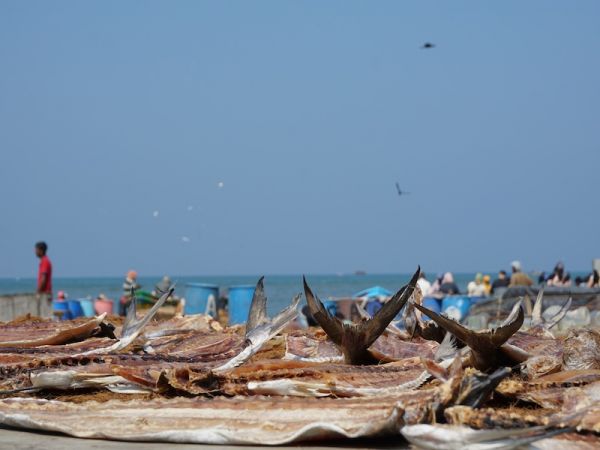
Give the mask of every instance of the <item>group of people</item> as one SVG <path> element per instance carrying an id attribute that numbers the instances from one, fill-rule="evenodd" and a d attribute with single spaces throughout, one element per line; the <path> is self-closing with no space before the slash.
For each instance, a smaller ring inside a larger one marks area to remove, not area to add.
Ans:
<path id="1" fill-rule="evenodd" d="M 482 297 L 492 295 L 500 289 L 516 286 L 531 286 L 535 284 L 530 276 L 524 272 L 520 261 L 512 261 L 511 266 L 511 272 L 510 277 L 504 269 L 499 271 L 496 279 L 492 282 L 490 276 L 478 272 L 474 279 L 468 283 L 466 295 L 476 297 Z M 438 275 L 432 283 L 427 280 L 426 276 L 423 272 L 417 283 L 424 297 L 425 296 L 438 298 L 450 295 L 461 295 L 460 290 L 451 272 L 446 272 Z M 548 276 L 543 272 L 538 278 L 538 284 L 559 287 L 572 287 L 571 275 L 566 271 L 563 263 L 559 262 Z M 600 276 L 596 269 L 583 277 L 577 276 L 574 285 L 591 288 L 600 287 Z"/>

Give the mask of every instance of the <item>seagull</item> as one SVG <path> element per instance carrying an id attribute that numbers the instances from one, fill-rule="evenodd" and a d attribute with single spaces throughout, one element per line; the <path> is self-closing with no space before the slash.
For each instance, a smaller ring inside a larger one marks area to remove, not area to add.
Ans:
<path id="1" fill-rule="evenodd" d="M 404 191 L 403 192 L 398 183 L 397 182 L 395 183 L 397 191 L 399 196 L 406 195 L 410 194 L 410 192 Z"/>
<path id="2" fill-rule="evenodd" d="M 431 49 L 435 47 L 435 44 L 434 44 L 430 42 L 425 42 L 422 46 L 421 48 L 424 49 Z"/>

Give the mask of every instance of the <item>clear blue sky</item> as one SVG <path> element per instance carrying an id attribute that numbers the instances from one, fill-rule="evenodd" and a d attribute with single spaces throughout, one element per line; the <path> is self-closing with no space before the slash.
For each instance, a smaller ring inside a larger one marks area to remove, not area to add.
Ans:
<path id="1" fill-rule="evenodd" d="M 419 263 L 427 270 L 473 271 L 506 268 L 512 259 L 521 259 L 526 269 L 549 269 L 561 258 L 570 270 L 589 268 L 592 257 L 600 257 L 599 167 L 600 147 L 600 1 L 423 2 L 281 1 L 246 2 L 0 1 L 0 277 L 35 275 L 34 241 L 47 240 L 57 276 L 119 275 L 134 267 L 142 274 L 225 274 L 375 272 L 409 272 Z M 393 184 L 397 181 L 412 195 L 398 198 Z M 419 49 L 426 40 L 437 44 L 433 50 Z"/>

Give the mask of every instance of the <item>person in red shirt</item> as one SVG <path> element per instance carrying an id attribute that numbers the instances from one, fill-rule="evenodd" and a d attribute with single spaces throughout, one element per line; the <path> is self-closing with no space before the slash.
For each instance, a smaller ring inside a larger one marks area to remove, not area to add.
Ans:
<path id="1" fill-rule="evenodd" d="M 40 262 L 38 275 L 37 292 L 41 300 L 45 300 L 50 303 L 52 299 L 52 265 L 46 253 L 48 248 L 45 242 L 42 241 L 35 244 L 35 252 L 37 257 L 40 258 Z"/>

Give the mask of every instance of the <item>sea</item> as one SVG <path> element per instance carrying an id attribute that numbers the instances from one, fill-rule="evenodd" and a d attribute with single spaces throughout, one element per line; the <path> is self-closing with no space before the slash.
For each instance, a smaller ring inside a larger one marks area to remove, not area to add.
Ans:
<path id="1" fill-rule="evenodd" d="M 348 297 L 364 289 L 375 286 L 380 286 L 394 292 L 407 283 L 412 274 L 323 275 L 307 275 L 307 280 L 313 291 L 322 299 L 333 297 Z M 87 298 L 96 298 L 100 293 L 111 299 L 119 299 L 122 294 L 123 277 L 80 277 L 78 278 L 53 278 L 53 290 L 55 295 L 62 290 L 72 299 Z M 268 300 L 267 307 L 269 314 L 274 314 L 289 304 L 292 298 L 297 294 L 303 292 L 301 275 L 273 275 L 265 277 L 265 289 Z M 226 293 L 229 286 L 255 285 L 259 276 L 169 276 L 176 285 L 176 294 L 185 297 L 186 284 L 199 282 L 218 285 L 221 293 Z M 0 295 L 35 291 L 36 280 L 32 278 L 0 278 Z M 466 292 L 467 283 L 475 278 L 475 273 L 454 273 L 455 281 L 462 292 Z M 162 277 L 141 277 L 137 280 L 143 290 L 151 291 Z"/>

